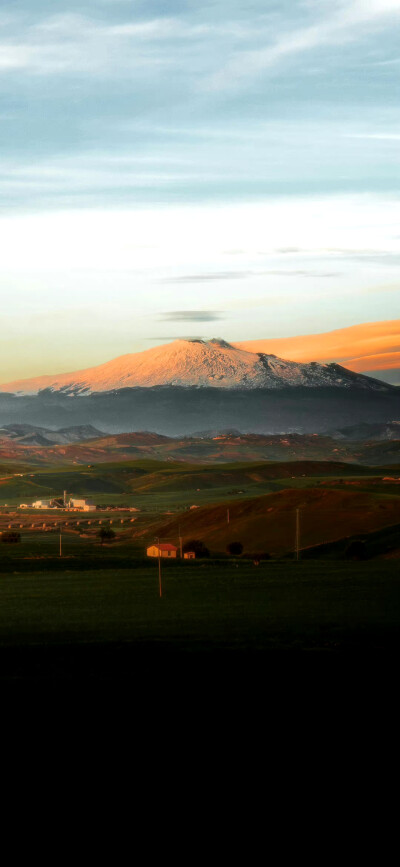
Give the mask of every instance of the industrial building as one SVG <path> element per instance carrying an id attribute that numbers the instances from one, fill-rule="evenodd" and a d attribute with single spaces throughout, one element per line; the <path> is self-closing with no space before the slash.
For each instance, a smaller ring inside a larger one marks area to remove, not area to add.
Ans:
<path id="1" fill-rule="evenodd" d="M 83 498 L 70 498 L 67 508 L 70 510 L 78 511 L 91 512 L 96 511 L 96 505 L 90 500 Z"/>
<path id="2" fill-rule="evenodd" d="M 61 509 L 63 508 L 70 511 L 75 511 L 92 512 L 96 511 L 96 505 L 91 500 L 84 498 L 72 498 L 67 502 L 64 495 L 64 498 L 43 499 L 35 501 L 31 504 L 21 503 L 19 507 L 21 509 Z"/>

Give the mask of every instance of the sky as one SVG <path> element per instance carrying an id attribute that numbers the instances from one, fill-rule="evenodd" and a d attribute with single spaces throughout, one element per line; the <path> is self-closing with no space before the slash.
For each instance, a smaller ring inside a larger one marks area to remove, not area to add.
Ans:
<path id="1" fill-rule="evenodd" d="M 5 0 L 0 9 L 0 277 L 2 328 L 0 347 L 0 381 L 84 368 L 179 337 L 222 337 L 233 342 L 304 335 L 399 317 L 400 213 L 399 27 L 400 0 L 167 0 Z"/>

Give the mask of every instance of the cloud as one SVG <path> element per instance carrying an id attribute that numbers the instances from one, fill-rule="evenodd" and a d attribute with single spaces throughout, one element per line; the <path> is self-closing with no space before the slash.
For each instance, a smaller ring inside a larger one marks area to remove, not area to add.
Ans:
<path id="1" fill-rule="evenodd" d="M 388 265 L 390 266 L 400 264 L 400 252 L 397 252 L 385 250 L 372 250 L 331 248 L 320 252 L 325 252 L 333 258 L 349 259 L 354 261 L 367 262 Z"/>
<path id="2" fill-rule="evenodd" d="M 369 28 L 375 28 L 381 24 L 385 24 L 386 20 L 400 15 L 400 6 L 398 0 L 337 0 L 331 0 L 330 4 L 316 4 L 316 11 L 322 13 L 316 23 L 306 27 L 294 28 L 290 31 L 286 29 L 275 41 L 261 48 L 246 50 L 237 52 L 232 59 L 207 81 L 206 86 L 212 90 L 225 90 L 234 89 L 268 69 L 272 69 L 284 59 L 328 45 L 343 45 L 360 39 Z M 269 33 L 265 33 L 266 42 L 269 38 Z M 331 14 L 326 12 L 327 7 Z"/>
<path id="3" fill-rule="evenodd" d="M 125 70 L 151 66 L 154 77 L 158 67 L 185 68 L 185 80 L 193 73 L 209 74 L 216 58 L 227 55 L 231 46 L 243 43 L 257 35 L 257 13 L 255 23 L 223 17 L 220 22 L 205 12 L 180 14 L 181 10 L 175 15 L 150 14 L 142 18 L 139 10 L 127 6 L 124 19 L 119 13 L 115 18 L 105 9 L 94 17 L 86 13 L 83 3 L 80 12 L 68 12 L 32 20 L 28 13 L 10 16 L 5 20 L 0 40 L 0 73 L 20 69 L 28 69 L 39 75 L 69 73 L 75 75 L 83 72 L 99 75 L 122 76 Z M 190 70 L 194 62 L 198 69 Z"/>
<path id="4" fill-rule="evenodd" d="M 303 252 L 299 247 L 293 246 L 290 246 L 286 247 L 276 248 L 276 252 L 284 254 L 299 253 Z"/>
<path id="5" fill-rule="evenodd" d="M 396 142 L 400 140 L 400 132 L 391 133 L 393 132 L 363 133 L 348 133 L 344 134 L 344 138 L 377 140 L 392 141 Z"/>
<path id="6" fill-rule="evenodd" d="M 157 282 L 172 284 L 203 283 L 224 280 L 238 280 L 268 276 L 275 276 L 292 277 L 294 276 L 328 278 L 337 276 L 339 272 L 320 272 L 310 269 L 278 269 L 260 270 L 236 271 L 222 271 L 193 275 L 181 275 L 174 277 L 160 278 Z"/>
<path id="7" fill-rule="evenodd" d="M 371 370 L 399 368 L 400 364 L 400 320 L 387 320 L 389 321 L 370 322 L 318 334 L 311 334 L 286 338 L 273 338 L 235 343 L 238 348 L 256 352 L 272 352 L 281 357 L 300 362 L 307 362 L 315 360 L 326 362 L 336 361 L 343 364 L 350 369 L 358 372 Z"/>
<path id="8" fill-rule="evenodd" d="M 204 322 L 215 321 L 223 318 L 224 314 L 220 311 L 194 310 L 180 310 L 163 313 L 158 319 L 158 321 L 185 321 L 183 322 L 191 321 Z"/>
<path id="9" fill-rule="evenodd" d="M 204 10 L 177 11 L 175 15 L 150 14 L 145 19 L 129 5 L 113 19 L 103 5 L 103 15 L 84 15 L 85 5 L 80 13 L 56 14 L 40 20 L 21 14 L 5 20 L 0 47 L 0 74 L 25 69 L 39 75 L 88 73 L 98 76 L 123 76 L 126 70 L 151 66 L 153 76 L 166 67 L 185 70 L 184 84 L 190 79 L 195 89 L 217 90 L 233 88 L 285 59 L 323 46 L 350 43 L 362 37 L 371 27 L 375 29 L 400 13 L 398 0 L 330 0 L 329 4 L 319 3 L 311 5 L 312 23 L 305 27 L 289 23 L 306 20 L 303 3 L 293 4 L 293 14 L 268 12 L 261 6 L 244 15 L 242 9 L 227 4 L 221 15 L 207 4 Z M 277 34 L 272 42 L 270 34 Z"/>
<path id="10" fill-rule="evenodd" d="M 20 18 L 15 19 L 14 28 L 9 27 L 10 33 L 3 36 L 0 46 L 0 73 L 20 69 L 30 69 L 34 74 L 69 73 L 76 75 L 83 72 L 120 75 L 123 69 L 151 65 L 154 73 L 159 65 L 176 65 L 176 59 L 170 51 L 163 50 L 162 45 L 170 48 L 171 42 L 194 38 L 199 35 L 199 28 L 191 28 L 178 19 L 162 18 L 128 21 L 122 24 L 110 24 L 78 14 L 71 13 L 52 16 L 39 22 L 32 23 Z M 205 33 L 206 27 L 201 27 L 200 32 Z"/>
<path id="11" fill-rule="evenodd" d="M 257 274 L 257 272 L 249 271 L 219 271 L 200 274 L 181 275 L 174 277 L 160 278 L 159 282 L 172 284 L 189 283 L 200 283 L 218 280 L 244 279 Z"/>
<path id="12" fill-rule="evenodd" d="M 259 272 L 259 276 L 263 275 L 282 276 L 296 276 L 309 277 L 328 278 L 338 276 L 339 272 L 320 272 L 313 270 L 309 269 L 297 270 L 291 269 L 293 270 L 274 269 L 276 270 L 271 270 Z"/>

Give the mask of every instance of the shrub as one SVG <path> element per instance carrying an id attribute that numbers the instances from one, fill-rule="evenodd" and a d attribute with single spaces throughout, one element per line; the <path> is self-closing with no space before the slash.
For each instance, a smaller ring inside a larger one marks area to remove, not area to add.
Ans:
<path id="1" fill-rule="evenodd" d="M 227 545 L 227 553 L 231 554 L 233 556 L 239 556 L 242 554 L 243 550 L 243 545 L 242 543 L 237 541 L 233 541 Z"/>
<path id="2" fill-rule="evenodd" d="M 209 550 L 201 540 L 190 540 L 183 545 L 183 552 L 194 551 L 196 558 L 206 558 L 210 556 Z"/>
<path id="3" fill-rule="evenodd" d="M 103 527 L 99 530 L 98 535 L 101 540 L 101 544 L 103 544 L 105 540 L 106 541 L 110 541 L 115 538 L 116 534 L 111 528 L 107 528 Z"/>
<path id="4" fill-rule="evenodd" d="M 21 540 L 21 536 L 19 532 L 14 531 L 11 531 L 4 533 L 1 538 L 1 542 L 10 544 L 19 543 Z"/>
<path id="5" fill-rule="evenodd" d="M 348 546 L 345 551 L 345 555 L 347 559 L 360 560 L 365 560 L 367 556 L 366 548 L 365 543 L 361 540 L 353 540 Z"/>

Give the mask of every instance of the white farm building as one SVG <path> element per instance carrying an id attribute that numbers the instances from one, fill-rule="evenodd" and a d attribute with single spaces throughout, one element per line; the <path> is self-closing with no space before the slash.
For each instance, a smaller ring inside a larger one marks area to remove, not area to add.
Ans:
<path id="1" fill-rule="evenodd" d="M 87 499 L 83 498 L 71 498 L 68 505 L 68 508 L 74 510 L 87 512 L 91 512 L 96 511 L 96 505 L 91 501 Z"/>

